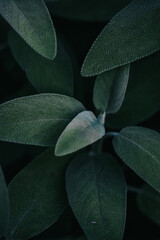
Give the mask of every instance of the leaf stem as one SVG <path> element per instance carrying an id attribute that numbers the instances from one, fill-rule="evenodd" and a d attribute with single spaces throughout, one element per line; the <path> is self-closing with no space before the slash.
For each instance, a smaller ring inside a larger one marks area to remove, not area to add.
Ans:
<path id="1" fill-rule="evenodd" d="M 107 132 L 105 136 L 106 138 L 111 137 L 117 136 L 119 133 L 117 132 L 116 132 L 111 131 Z"/>
<path id="2" fill-rule="evenodd" d="M 128 187 L 128 191 L 135 193 L 142 193 L 142 190 L 139 188 L 129 185 L 128 185 L 127 189 Z"/>
<path id="3" fill-rule="evenodd" d="M 103 125 L 105 124 L 106 112 L 101 112 L 103 113 L 100 113 L 98 117 L 98 121 Z"/>

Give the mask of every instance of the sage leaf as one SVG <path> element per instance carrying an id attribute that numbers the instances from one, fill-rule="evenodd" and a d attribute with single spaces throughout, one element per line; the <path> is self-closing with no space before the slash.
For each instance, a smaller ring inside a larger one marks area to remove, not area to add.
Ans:
<path id="1" fill-rule="evenodd" d="M 104 240 L 108 239 L 113 240 L 119 240 L 123 238 L 124 227 L 125 223 L 126 211 L 126 186 L 124 178 L 120 168 L 117 162 L 111 155 L 105 154 L 99 154 L 90 156 L 86 154 L 77 157 L 70 163 L 67 169 L 66 176 L 66 186 L 68 198 L 71 207 L 78 221 L 86 235 L 88 240 L 95 240 L 99 239 Z"/>
<path id="2" fill-rule="evenodd" d="M 129 77 L 129 73 L 130 65 L 126 65 L 116 69 L 108 71 L 104 73 L 97 76 L 95 83 L 93 96 L 93 100 L 95 107 L 99 110 L 103 112 L 103 111 L 107 113 L 114 113 L 118 111 L 119 110 L 124 99 Z"/>
<path id="3" fill-rule="evenodd" d="M 73 95 L 73 72 L 71 62 L 60 40 L 58 42 L 57 51 L 57 55 L 53 61 L 47 59 L 41 56 L 37 53 L 31 48 L 12 30 L 9 34 L 9 44 L 13 54 L 15 58 L 24 71 L 25 71 L 28 78 L 35 88 L 40 92 L 46 92 L 64 94 L 69 95 Z"/>
<path id="4" fill-rule="evenodd" d="M 125 97 L 124 101 L 120 109 L 116 114 L 112 114 L 108 116 L 106 123 L 107 127 L 113 128 L 117 128 L 121 129 L 127 126 L 137 124 L 145 120 L 150 117 L 152 117 L 155 113 L 159 111 L 160 107 L 160 103 L 159 98 L 160 89 L 159 72 L 160 52 L 156 53 L 137 62 L 131 64 L 130 72 L 130 76 Z"/>
<path id="5" fill-rule="evenodd" d="M 10 225 L 7 236 L 8 239 L 25 240 L 39 234 L 45 230 L 54 223 L 56 222 L 63 212 L 67 204 L 67 200 L 66 196 L 65 187 L 64 177 L 65 169 L 69 161 L 69 158 L 56 158 L 54 155 L 53 149 L 49 149 L 37 157 L 31 162 L 20 172 L 14 178 L 9 185 L 9 193 L 11 209 L 11 214 Z"/>
<path id="6" fill-rule="evenodd" d="M 146 128 L 138 127 L 128 127 L 123 129 L 122 129 L 120 133 L 116 136 L 114 137 L 113 141 L 113 145 L 116 152 L 119 157 L 134 171 L 143 179 L 149 184 L 156 190 L 160 192 L 160 157 L 159 159 L 160 153 L 160 134 L 157 132 Z"/>
<path id="7" fill-rule="evenodd" d="M 64 129 L 73 118 L 81 111 L 85 110 L 82 104 L 73 98 L 67 96 L 56 94 L 39 94 L 15 99 L 0 105 L 0 140 L 19 143 L 43 146 L 52 146 L 56 143 L 59 136 Z"/>
<path id="8" fill-rule="evenodd" d="M 50 11 L 55 15 L 60 16 L 64 18 L 82 21 L 105 21 L 109 19 L 114 16 L 117 12 L 128 4 L 131 0 L 118 0 L 120 1 L 114 0 L 98 0 L 100 1 L 94 0 L 65 0 L 45 0 Z"/>
<path id="9" fill-rule="evenodd" d="M 2 16 L 12 27 L 24 40 L 28 44 L 37 52 L 43 56 L 49 59 L 54 59 L 56 52 L 56 35 L 54 27 L 51 19 L 47 9 L 43 1 L 44 0 L 38 0 L 40 1 L 34 0 L 0 0 L 0 13 Z"/>
<path id="10" fill-rule="evenodd" d="M 134 0 L 116 15 L 115 15 L 102 31 L 93 44 L 87 55 L 85 60 L 83 64 L 81 72 L 83 76 L 93 76 L 104 72 L 123 65 L 133 62 L 139 59 L 151 54 L 160 49 L 159 38 L 160 40 L 160 25 L 158 24 L 160 17 L 160 1 L 154 0 Z"/>
<path id="11" fill-rule="evenodd" d="M 9 199 L 7 187 L 5 181 L 1 167 L 0 168 L 0 239 L 5 235 L 8 228 L 9 222 L 10 213 L 9 204 Z"/>
<path id="12" fill-rule="evenodd" d="M 149 186 L 147 184 L 145 185 L 144 185 L 137 197 L 137 201 L 139 208 L 144 215 L 150 219 L 155 223 L 158 225 L 160 225 L 160 194 L 158 193 Z"/>
<path id="13" fill-rule="evenodd" d="M 91 144 L 95 142 L 101 138 L 105 135 L 105 130 L 104 125 L 100 123 L 92 112 L 88 111 L 84 111 L 80 113 L 67 125 L 67 126 L 60 136 L 57 142 L 55 150 L 55 154 L 58 156 L 61 156 L 72 153 Z"/>

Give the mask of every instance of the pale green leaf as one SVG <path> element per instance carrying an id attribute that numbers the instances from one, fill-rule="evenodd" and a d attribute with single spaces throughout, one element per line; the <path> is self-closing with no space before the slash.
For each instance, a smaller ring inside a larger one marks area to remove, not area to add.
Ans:
<path id="1" fill-rule="evenodd" d="M 61 133 L 71 120 L 81 111 L 85 110 L 82 104 L 75 99 L 67 96 L 56 94 L 39 94 L 15 99 L 0 105 L 0 140 L 25 144 L 28 144 L 44 146 L 52 146 L 56 143 L 57 139 Z"/>
<path id="2" fill-rule="evenodd" d="M 0 168 L 0 239 L 4 236 L 8 228 L 9 220 L 10 211 L 9 208 L 9 199 L 7 187 L 5 181 L 1 167 Z"/>
<path id="3" fill-rule="evenodd" d="M 13 54 L 15 58 L 25 72 L 28 78 L 36 89 L 41 92 L 60 93 L 60 94 L 73 95 L 73 72 L 71 63 L 69 58 L 60 40 L 58 42 L 58 46 L 56 58 L 52 61 L 45 58 L 41 56 L 37 53 L 31 48 L 12 30 L 9 34 L 9 44 Z"/>
<path id="4" fill-rule="evenodd" d="M 103 125 L 99 121 L 92 112 L 88 111 L 84 111 L 80 113 L 67 125 L 67 126 L 60 136 L 57 142 L 55 150 L 55 154 L 58 156 L 61 156 L 72 153 L 91 144 L 95 142 L 101 138 L 105 135 L 105 129 Z"/>
<path id="5" fill-rule="evenodd" d="M 87 55 L 82 67 L 82 72 L 81 72 L 83 76 L 93 76 L 123 65 L 130 63 L 151 54 L 156 51 L 160 49 L 160 25 L 158 24 L 160 19 L 160 0 L 134 0 L 116 15 L 112 19 L 106 26 L 101 33 L 97 38 L 93 44 Z"/>
<path id="6" fill-rule="evenodd" d="M 97 76 L 94 88 L 93 99 L 94 104 L 97 109 L 103 112 L 104 111 L 107 113 L 114 113 L 118 111 L 119 110 L 124 99 L 129 77 L 129 73 L 130 65 L 128 65 L 109 71 L 106 72 Z"/>
<path id="7" fill-rule="evenodd" d="M 21 37 L 37 52 L 45 57 L 49 59 L 54 59 L 56 52 L 56 35 L 51 18 L 45 5 L 43 0 L 12 0 L 13 1 L 7 0 L 0 0 L 0 13 L 3 17 Z"/>
<path id="8" fill-rule="evenodd" d="M 11 209 L 11 214 L 10 225 L 9 230 L 7 236 L 8 239 L 22 240 L 28 239 L 42 232 L 54 223 L 55 223 L 60 216 L 63 212 L 67 204 L 67 201 L 65 189 L 65 184 L 64 177 L 65 169 L 69 161 L 69 158 L 55 158 L 53 149 L 49 149 L 36 158 L 19 173 L 14 178 L 9 185 L 9 193 Z"/>
<path id="9" fill-rule="evenodd" d="M 160 153 L 160 134 L 157 132 L 146 128 L 138 127 L 129 127 L 122 129 L 122 130 L 113 140 L 113 145 L 116 152 L 119 157 L 133 170 L 143 179 L 149 184 L 156 190 L 160 192 L 160 157 L 159 159 Z"/>
<path id="10" fill-rule="evenodd" d="M 120 109 L 116 114 L 112 114 L 107 117 L 107 121 L 106 123 L 107 127 L 114 128 L 121 128 L 139 123 L 154 115 L 154 114 L 160 110 L 160 103 L 159 99 L 160 91 L 159 70 L 160 56 L 160 52 L 157 53 L 132 64 L 131 63 L 130 73 L 130 77 L 127 88 L 126 94 L 124 100 Z"/>
<path id="11" fill-rule="evenodd" d="M 105 21 L 109 19 L 113 16 L 121 9 L 127 5 L 131 0 L 102 0 L 97 1 L 97 0 L 68 0 L 45 0 L 50 11 L 55 15 L 56 15 L 69 19 L 71 19 L 83 21 Z"/>
<path id="12" fill-rule="evenodd" d="M 137 201 L 139 208 L 143 214 L 153 221 L 154 222 L 159 225 L 160 225 L 160 194 L 158 193 L 150 187 L 148 185 L 144 185 L 144 186 L 141 190 L 137 197 Z"/>
<path id="13" fill-rule="evenodd" d="M 69 202 L 76 217 L 86 235 L 88 240 L 98 240 L 96 239 L 105 240 L 107 239 L 112 240 L 119 240 L 123 238 L 124 227 L 125 223 L 126 211 L 126 186 L 124 178 L 120 168 L 118 164 L 114 158 L 110 155 L 106 154 L 90 155 L 85 154 L 77 157 L 70 163 L 67 169 L 66 178 L 66 186 L 68 198 Z"/>

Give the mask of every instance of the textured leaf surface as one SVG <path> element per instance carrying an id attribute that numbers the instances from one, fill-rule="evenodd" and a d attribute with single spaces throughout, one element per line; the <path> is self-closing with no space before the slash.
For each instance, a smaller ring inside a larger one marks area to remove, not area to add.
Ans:
<path id="1" fill-rule="evenodd" d="M 160 225 L 160 194 L 147 185 L 146 185 L 141 189 L 141 193 L 138 194 L 137 198 L 137 202 L 139 207 L 143 214 L 153 221 L 154 222 L 159 225 Z"/>
<path id="2" fill-rule="evenodd" d="M 118 111 L 121 106 L 122 102 L 123 102 L 127 86 L 129 77 L 129 71 L 130 67 L 131 66 L 128 65 L 121 67 L 104 73 L 97 76 L 94 88 L 93 101 L 96 108 L 101 111 L 105 111 L 107 113 L 114 113 Z"/>
<path id="3" fill-rule="evenodd" d="M 156 190 L 160 192 L 160 157 L 159 159 L 160 153 L 160 134 L 157 132 L 146 128 L 138 127 L 129 127 L 122 129 L 122 130 L 113 140 L 113 145 L 116 152 L 119 157 L 132 169 L 142 178 Z"/>
<path id="4" fill-rule="evenodd" d="M 119 111 L 115 114 L 108 116 L 106 124 L 107 124 L 107 127 L 114 128 L 122 128 L 131 125 L 139 123 L 145 120 L 153 115 L 160 110 L 160 103 L 159 99 L 160 89 L 159 73 L 160 52 L 157 53 L 132 64 L 131 65 L 130 72 L 130 76 L 125 97 L 121 107 Z"/>
<path id="5" fill-rule="evenodd" d="M 43 0 L 11 0 L 13 1 L 7 0 L 0 0 L 0 13 L 5 19 L 22 38 L 37 52 L 45 57 L 49 59 L 53 59 L 56 54 L 56 36 L 52 21 Z"/>
<path id="6" fill-rule="evenodd" d="M 35 159 L 27 166 L 13 179 L 9 185 L 9 193 L 11 208 L 11 221 L 10 226 L 7 237 L 10 239 L 22 240 L 28 239 L 42 232 L 47 228 L 57 221 L 66 206 L 67 202 L 65 190 L 64 173 L 67 165 L 69 161 L 69 158 L 58 158 L 54 157 L 54 151 L 51 149 L 43 153 Z"/>
<path id="7" fill-rule="evenodd" d="M 91 156 L 87 155 L 83 155 L 79 156 L 72 161 L 69 166 L 67 170 L 66 177 L 66 186 L 69 202 L 77 219 L 79 222 L 86 235 L 88 240 L 95 240 L 99 239 L 104 240 L 108 239 L 113 240 L 119 240 L 123 238 L 126 210 L 126 186 L 124 178 L 120 168 L 118 164 L 114 158 L 110 155 L 105 154 Z"/>
<path id="8" fill-rule="evenodd" d="M 1 240 L 2 236 L 4 236 L 7 230 L 9 222 L 9 200 L 7 187 L 5 181 L 1 167 L 0 168 L 0 238 Z"/>
<path id="9" fill-rule="evenodd" d="M 100 123 L 92 112 L 88 111 L 84 111 L 80 113 L 67 125 L 67 126 L 60 136 L 56 145 L 55 154 L 58 156 L 62 156 L 67 154 L 72 153 L 91 144 L 95 142 L 101 138 L 105 135 L 105 130 L 104 126 Z"/>
<path id="10" fill-rule="evenodd" d="M 83 64 L 82 69 L 82 76 L 93 76 L 123 65 L 130 63 L 148 55 L 160 49 L 160 26 L 158 23 L 160 20 L 160 0 L 134 0 L 116 15 L 112 19 L 106 26 L 101 33 L 97 38 L 91 48 Z"/>
<path id="11" fill-rule="evenodd" d="M 25 71 L 28 78 L 36 89 L 41 92 L 60 93 L 60 94 L 73 95 L 73 73 L 72 66 L 70 60 L 61 43 L 59 39 L 58 46 L 56 58 L 52 61 L 47 59 L 43 57 L 38 54 L 31 48 L 13 31 L 9 33 L 9 44 L 13 54 L 15 58 L 18 62 L 24 71 Z"/>
<path id="12" fill-rule="evenodd" d="M 45 0 L 48 4 L 49 9 L 54 15 L 58 15 L 69 19 L 81 20 L 86 21 L 105 21 L 112 17 L 113 16 L 128 3 L 131 1 L 129 0 L 118 0 L 120 1 L 114 0 L 98 0 L 100 1 L 94 0 L 75 0 L 59 0 L 61 1 L 53 0 Z"/>
<path id="13" fill-rule="evenodd" d="M 70 121 L 80 112 L 84 110 L 82 104 L 73 98 L 62 95 L 56 94 L 39 94 L 26 97 L 18 98 L 0 105 L 0 140 L 20 143 L 44 146 L 52 146 L 56 143 L 57 139 L 61 133 Z"/>

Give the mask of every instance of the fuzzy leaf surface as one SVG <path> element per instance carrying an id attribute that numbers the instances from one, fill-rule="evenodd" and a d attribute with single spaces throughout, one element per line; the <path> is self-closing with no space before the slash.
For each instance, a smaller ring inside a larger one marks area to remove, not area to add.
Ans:
<path id="1" fill-rule="evenodd" d="M 85 110 L 82 104 L 75 99 L 67 96 L 56 94 L 39 94 L 15 99 L 0 105 L 0 140 L 19 143 L 26 144 L 45 146 L 52 146 L 56 143 L 57 139 L 61 133 L 71 120 L 81 111 Z"/>
<path id="2" fill-rule="evenodd" d="M 15 58 L 24 71 L 25 71 L 28 78 L 35 88 L 40 92 L 65 94 L 71 96 L 73 95 L 73 74 L 72 65 L 70 60 L 60 40 L 58 42 L 57 50 L 57 54 L 54 60 L 49 60 L 41 56 L 37 53 L 24 42 L 14 31 L 10 31 L 9 36 L 9 44 L 13 54 Z"/>
<path id="3" fill-rule="evenodd" d="M 8 233 L 7 235 L 8 239 L 22 240 L 23 239 L 25 240 L 37 235 L 45 230 L 54 223 L 56 222 L 63 212 L 67 204 L 67 201 L 65 189 L 65 184 L 64 177 L 65 169 L 69 161 L 69 158 L 55 158 L 53 149 L 49 149 L 37 157 L 31 162 L 21 171 L 14 178 L 9 185 L 9 193 L 11 208 L 11 221 Z"/>
<path id="4" fill-rule="evenodd" d="M 113 139 L 113 145 L 116 152 L 119 157 L 134 171 L 143 179 L 149 184 L 156 190 L 160 192 L 160 157 L 159 159 L 160 153 L 160 134 L 157 132 L 146 128 L 138 127 L 128 127 L 123 129 L 122 129 L 120 133 Z"/>
<path id="5" fill-rule="evenodd" d="M 93 44 L 87 55 L 83 64 L 81 72 L 83 76 L 93 76 L 126 64 L 133 62 L 137 60 L 153 53 L 160 49 L 160 25 L 158 24 L 160 20 L 160 0 L 134 0 L 123 9 L 115 15 L 102 31 Z"/>
<path id="6" fill-rule="evenodd" d="M 61 156 L 72 153 L 91 144 L 95 142 L 101 138 L 105 135 L 105 130 L 104 125 L 102 125 L 92 112 L 88 111 L 84 111 L 80 113 L 67 125 L 67 126 L 60 136 L 57 142 L 56 146 L 55 153 L 57 156 Z"/>
<path id="7" fill-rule="evenodd" d="M 120 108 L 124 99 L 129 77 L 129 73 L 130 65 L 126 65 L 106 72 L 97 76 L 95 83 L 93 96 L 93 100 L 95 107 L 99 110 L 103 112 L 104 111 L 107 113 L 113 113 L 117 112 Z"/>
<path id="8" fill-rule="evenodd" d="M 105 154 L 101 154 L 90 156 L 85 154 L 77 157 L 70 163 L 67 169 L 66 178 L 66 186 L 68 197 L 69 202 L 75 215 L 87 237 L 88 240 L 95 240 L 99 239 L 104 240 L 108 239 L 113 240 L 119 240 L 123 238 L 124 227 L 125 223 L 126 211 L 126 186 L 123 174 L 117 162 L 111 155 Z"/>
<path id="9" fill-rule="evenodd" d="M 54 59 L 56 52 L 56 35 L 54 27 L 48 11 L 43 1 L 44 0 L 15 0 L 9 1 L 11 0 L 0 0 L 0 13 L 2 16 L 12 27 L 34 50 L 43 56 L 49 59 Z"/>

